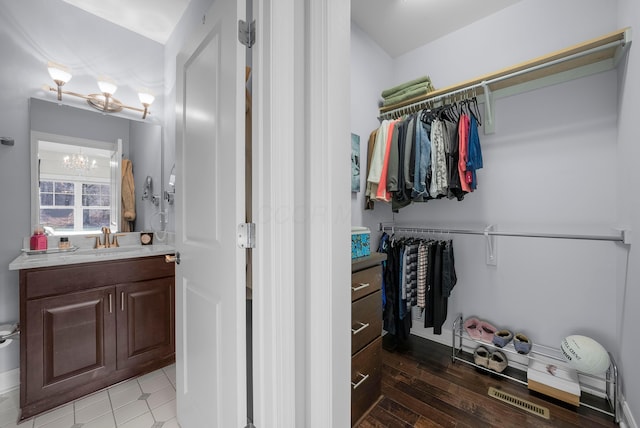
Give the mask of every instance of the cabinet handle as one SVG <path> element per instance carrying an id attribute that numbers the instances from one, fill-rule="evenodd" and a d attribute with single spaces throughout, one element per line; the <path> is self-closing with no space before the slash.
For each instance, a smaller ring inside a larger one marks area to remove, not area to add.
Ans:
<path id="1" fill-rule="evenodd" d="M 360 376 L 363 378 L 355 384 L 353 381 L 351 383 L 353 391 L 354 390 L 356 389 L 364 382 L 369 378 L 369 375 L 365 375 L 361 373 L 358 372 L 358 376 Z"/>
<path id="2" fill-rule="evenodd" d="M 359 333 L 368 327 L 369 327 L 369 323 L 365 323 L 357 322 L 362 326 L 355 330 L 352 328 L 351 330 L 353 335 L 355 335 Z"/>
<path id="3" fill-rule="evenodd" d="M 165 263 L 171 263 L 180 264 L 180 253 L 176 251 L 175 255 L 165 255 Z"/>
<path id="4" fill-rule="evenodd" d="M 121 310 L 123 313 L 124 309 L 124 291 L 122 291 L 121 294 L 120 298 L 121 302 Z"/>
<path id="5" fill-rule="evenodd" d="M 109 313 L 112 313 L 112 295 L 110 292 L 108 297 L 109 303 Z"/>
<path id="6" fill-rule="evenodd" d="M 352 287 L 352 292 L 356 292 L 365 288 L 369 287 L 370 285 L 370 283 L 359 283 L 359 286 L 357 287 Z"/>

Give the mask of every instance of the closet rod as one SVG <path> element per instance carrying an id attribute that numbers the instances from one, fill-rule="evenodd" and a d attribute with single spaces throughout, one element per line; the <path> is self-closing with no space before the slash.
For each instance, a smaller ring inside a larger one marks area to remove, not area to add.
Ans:
<path id="1" fill-rule="evenodd" d="M 625 39 L 612 42 L 566 56 L 509 73 L 485 80 L 478 81 L 470 85 L 441 94 L 430 97 L 427 93 L 424 99 L 419 101 L 386 111 L 380 115 L 379 119 L 393 117 L 396 113 L 410 110 L 457 94 L 475 90 L 480 88 L 487 92 L 490 90 L 489 85 L 530 73 L 549 67 L 609 49 L 627 44 Z"/>
<path id="2" fill-rule="evenodd" d="M 488 229 L 484 230 L 460 229 L 433 228 L 418 226 L 419 227 L 407 226 L 395 226 L 391 224 L 379 223 L 379 231 L 409 232 L 422 233 L 466 234 L 473 235 L 496 236 L 521 237 L 546 238 L 565 239 L 590 240 L 602 241 L 625 242 L 625 233 L 628 231 L 622 231 L 616 235 L 602 235 L 570 234 L 541 233 L 521 232 L 502 232 Z"/>

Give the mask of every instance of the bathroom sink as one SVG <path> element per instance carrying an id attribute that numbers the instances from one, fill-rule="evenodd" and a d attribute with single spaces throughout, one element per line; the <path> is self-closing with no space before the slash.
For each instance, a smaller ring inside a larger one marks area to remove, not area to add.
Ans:
<path id="1" fill-rule="evenodd" d="M 124 247 L 101 248 L 93 249 L 80 249 L 73 253 L 75 255 L 87 255 L 104 256 L 114 254 L 118 254 L 134 252 L 144 252 L 145 247 L 139 246 L 128 246 Z"/>
<path id="2" fill-rule="evenodd" d="M 37 252 L 25 252 L 25 257 L 24 262 L 29 263 L 36 263 L 45 260 L 55 261 L 56 260 L 68 260 L 86 257 L 97 257 L 131 253 L 136 252 L 144 253 L 145 247 L 139 246 L 129 246 L 125 247 L 104 248 L 96 249 L 91 248 L 77 249 L 70 251 Z"/>

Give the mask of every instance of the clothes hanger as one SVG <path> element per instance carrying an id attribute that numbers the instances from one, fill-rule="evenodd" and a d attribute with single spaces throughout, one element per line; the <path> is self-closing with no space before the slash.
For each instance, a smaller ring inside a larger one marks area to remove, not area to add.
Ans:
<path id="1" fill-rule="evenodd" d="M 471 107 L 470 110 L 472 115 L 473 115 L 476 120 L 478 124 L 478 126 L 481 126 L 481 116 L 478 105 L 476 96 L 474 96 L 471 101 L 473 101 L 470 103 Z"/>

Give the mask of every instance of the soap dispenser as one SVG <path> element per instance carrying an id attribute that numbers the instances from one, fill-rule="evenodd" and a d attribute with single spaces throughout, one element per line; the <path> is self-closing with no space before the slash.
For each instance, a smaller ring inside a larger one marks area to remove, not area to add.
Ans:
<path id="1" fill-rule="evenodd" d="M 44 228 L 39 225 L 34 227 L 34 232 L 30 239 L 30 250 L 47 250 L 47 237 L 44 232 Z"/>

